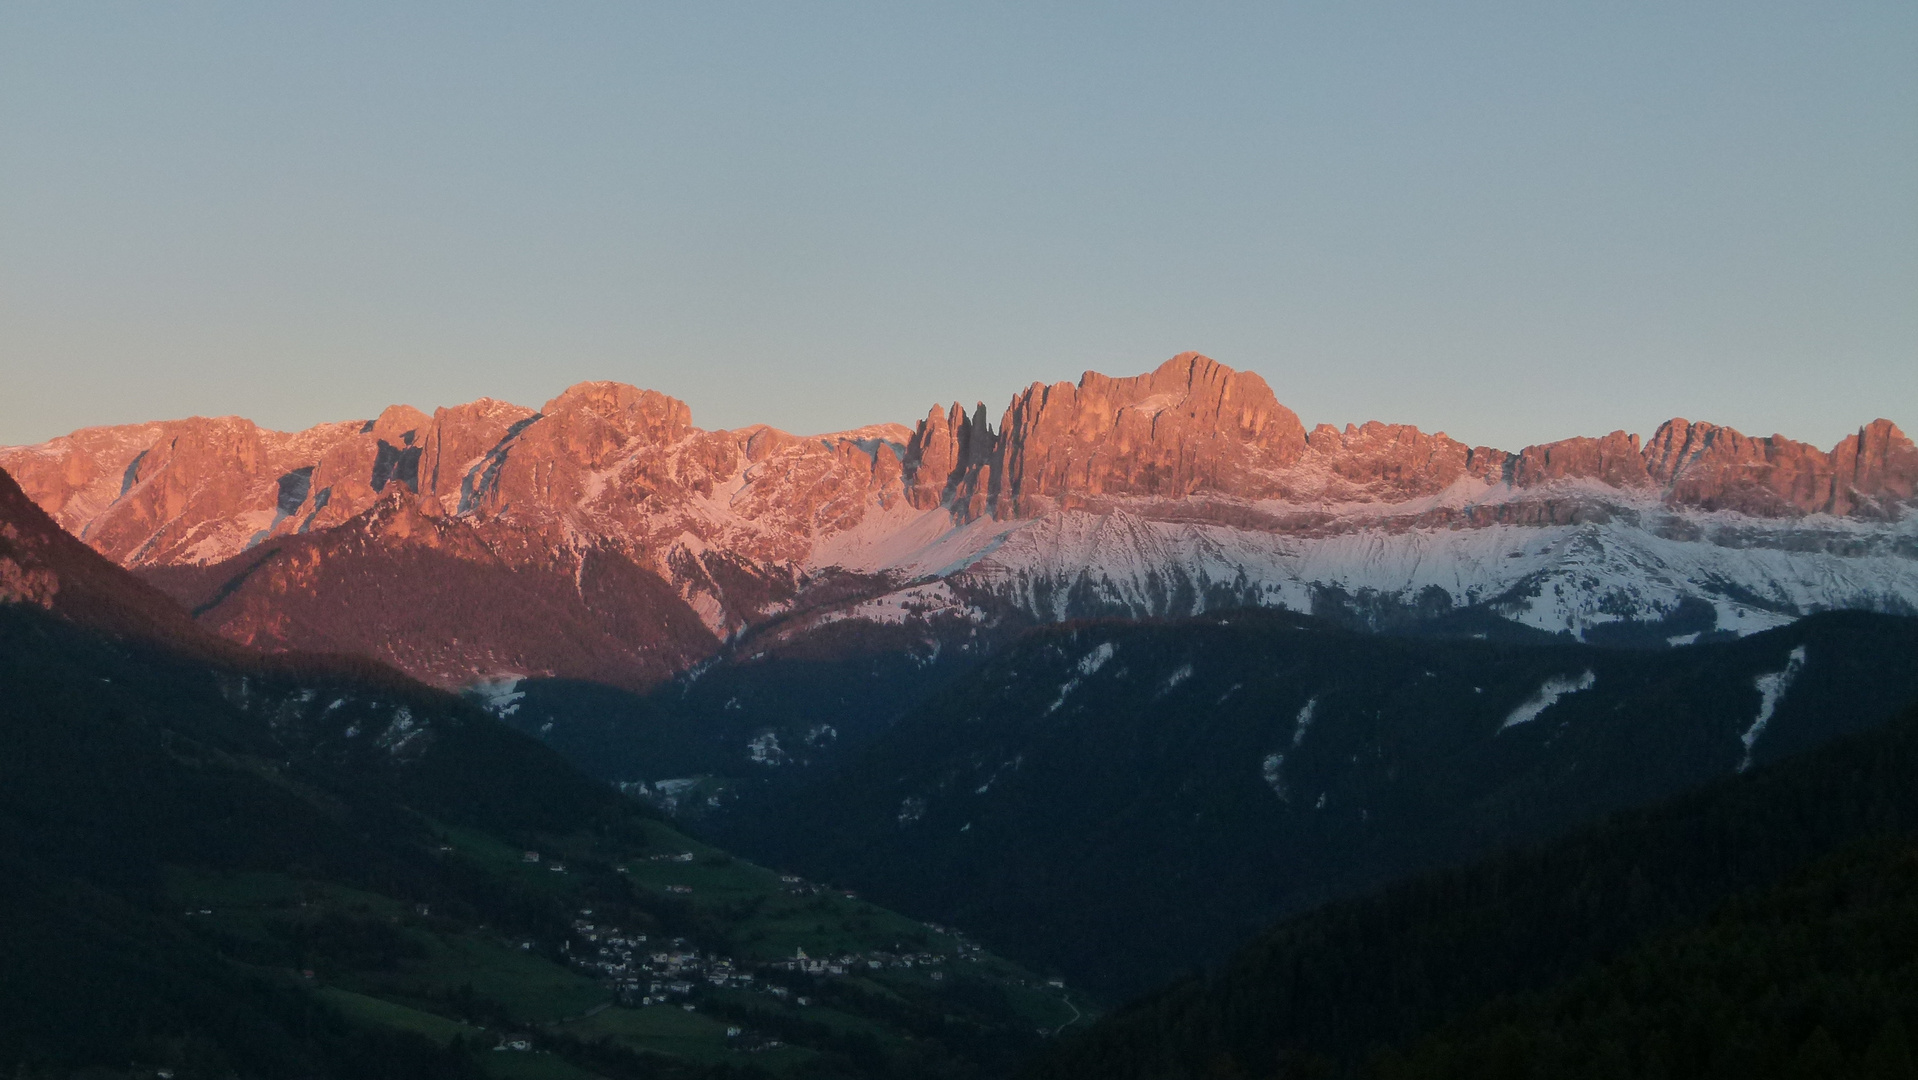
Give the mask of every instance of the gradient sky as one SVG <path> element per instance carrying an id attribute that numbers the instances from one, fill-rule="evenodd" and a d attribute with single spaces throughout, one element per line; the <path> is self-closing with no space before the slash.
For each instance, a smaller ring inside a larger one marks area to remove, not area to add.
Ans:
<path id="1" fill-rule="evenodd" d="M 922 416 L 933 401 L 985 399 L 996 412 L 1025 383 L 1142 371 L 1187 348 L 1262 374 L 1307 423 L 1387 419 L 1505 447 L 1688 416 L 1828 444 L 1878 415 L 1918 429 L 1918 4 L 1086 4 L 90 4 L 0 4 L 0 443 L 34 442 L 83 425 L 235 412 L 280 429 L 491 396 L 536 405 L 583 378 L 619 379 L 683 397 L 705 428 L 765 422 L 802 433 Z"/>

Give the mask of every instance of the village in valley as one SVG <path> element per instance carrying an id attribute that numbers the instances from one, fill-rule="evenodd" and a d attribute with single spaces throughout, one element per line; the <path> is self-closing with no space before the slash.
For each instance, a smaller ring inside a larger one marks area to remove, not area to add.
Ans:
<path id="1" fill-rule="evenodd" d="M 807 985 L 821 978 L 911 973 L 933 984 L 943 982 L 957 965 L 981 963 L 989 959 L 983 948 L 949 928 L 933 924 L 919 924 L 950 943 L 950 952 L 908 949 L 840 951 L 811 956 L 802 945 L 783 958 L 746 960 L 696 948 L 684 936 L 649 941 L 649 935 L 596 919 L 594 908 L 581 908 L 573 924 L 574 940 L 565 946 L 575 966 L 615 990 L 619 1004 L 631 1007 L 675 1006 L 686 1011 L 697 1011 L 696 993 L 721 989 L 762 995 L 771 1001 L 803 1008 L 813 1004 Z M 794 875 L 780 875 L 781 894 L 791 897 L 832 897 L 856 902 L 856 893 L 829 888 Z M 686 864 L 694 862 L 693 852 L 651 856 L 651 862 Z M 688 884 L 670 883 L 662 887 L 669 895 L 690 896 L 696 891 Z M 761 1039 L 758 1044 L 768 1048 L 781 1045 L 777 1039 Z M 734 1025 L 726 1033 L 733 1039 L 745 1034 Z M 1064 983 L 1055 979 L 1045 985 L 1059 990 Z M 527 861 L 538 861 L 536 852 L 527 852 Z"/>
<path id="2" fill-rule="evenodd" d="M 584 1030 L 627 1027 L 655 1009 L 706 1019 L 734 1053 L 773 1051 L 791 1044 L 784 1029 L 795 1022 L 840 1026 L 870 997 L 937 999 L 948 987 L 989 986 L 1019 1012 L 1030 1015 L 1030 1030 L 1045 1036 L 1083 1017 L 1060 980 L 1040 977 L 1006 962 L 951 927 L 914 921 L 861 900 L 857 894 L 790 874 L 778 874 L 688 842 L 687 847 L 629 859 L 615 868 L 641 892 L 690 912 L 723 909 L 734 924 L 723 942 L 633 924 L 599 903 L 577 906 L 562 953 L 571 967 L 609 991 L 612 998 L 575 1026 Z M 526 850 L 521 861 L 563 875 L 566 862 Z M 621 1013 L 635 1017 L 629 1024 L 614 1018 Z"/>

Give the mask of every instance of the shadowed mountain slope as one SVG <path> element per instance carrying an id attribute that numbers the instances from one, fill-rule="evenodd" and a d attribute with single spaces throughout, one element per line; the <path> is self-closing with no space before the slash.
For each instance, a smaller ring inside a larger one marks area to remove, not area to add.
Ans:
<path id="1" fill-rule="evenodd" d="M 1555 843 L 1427 877 L 1281 922 L 1241 949 L 1218 972 L 1186 978 L 1110 1017 L 1026 1072 L 1035 1080 L 1211 1077 L 1527 1077 L 1908 1075 L 1911 1060 L 1903 1029 L 1918 1006 L 1918 975 L 1910 945 L 1918 931 L 1918 887 L 1912 845 L 1918 838 L 1918 711 L 1892 723 L 1718 782 L 1667 804 L 1614 817 Z"/>
<path id="2" fill-rule="evenodd" d="M 851 883 L 888 903 L 972 928 L 996 945 L 1117 997 L 1138 992 L 1195 964 L 1210 964 L 1271 918 L 1514 844 L 1556 836 L 1609 811 L 1645 804 L 1880 722 L 1918 695 L 1918 620 L 1853 612 L 1819 616 L 1739 641 L 1652 653 L 1566 644 L 1524 645 L 1377 637 L 1279 613 L 1242 612 L 1171 623 L 1091 623 L 1037 631 L 936 692 L 862 749 L 754 800 L 707 812 L 714 835 L 757 856 Z"/>

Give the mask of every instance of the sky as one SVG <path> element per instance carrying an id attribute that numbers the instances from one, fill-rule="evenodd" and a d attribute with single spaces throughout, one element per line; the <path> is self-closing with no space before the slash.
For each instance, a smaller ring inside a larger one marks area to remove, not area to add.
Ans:
<path id="1" fill-rule="evenodd" d="M 1918 430 L 1918 3 L 893 4 L 63 3 L 0 4 L 0 445 L 36 442 L 81 426 L 232 413 L 281 429 L 491 396 L 536 406 L 581 379 L 618 379 L 686 399 L 702 428 L 767 423 L 802 434 L 922 417 L 934 402 L 986 400 L 993 415 L 1026 384 L 1142 372 L 1187 349 L 1260 373 L 1307 424 L 1392 420 L 1502 448 L 1689 417 L 1828 445 L 1878 415 Z"/>

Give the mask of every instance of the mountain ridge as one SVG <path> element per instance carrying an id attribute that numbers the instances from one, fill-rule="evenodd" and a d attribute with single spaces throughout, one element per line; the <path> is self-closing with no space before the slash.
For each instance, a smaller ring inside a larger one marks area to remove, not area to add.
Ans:
<path id="1" fill-rule="evenodd" d="M 279 434 L 231 417 L 85 429 L 34 447 L 0 448 L 0 462 L 61 525 L 122 565 L 141 570 L 227 636 L 270 648 L 357 647 L 446 686 L 502 672 L 594 678 L 639 687 L 706 660 L 753 633 L 804 634 L 843 618 L 901 625 L 938 640 L 937 612 L 976 627 L 1114 614 L 1171 616 L 1245 603 L 1333 614 L 1377 628 L 1466 608 L 1574 638 L 1621 623 L 1650 643 L 1699 631 L 1745 633 L 1827 608 L 1918 611 L 1918 537 L 1910 512 L 1918 485 L 1918 449 L 1890 420 L 1875 420 L 1830 449 L 1675 418 L 1646 439 L 1620 431 L 1505 451 L 1389 423 L 1306 428 L 1259 376 L 1186 352 L 1139 376 L 1032 385 L 1014 396 L 994 429 L 985 407 L 934 409 L 913 428 L 887 424 L 804 438 L 759 425 L 721 432 L 694 428 L 687 405 L 660 393 L 607 382 L 576 384 L 537 409 L 486 399 L 427 413 L 394 405 L 376 417 Z M 355 624 L 384 625 L 364 542 L 403 552 L 436 546 L 468 593 L 511 595 L 522 578 L 553 598 L 570 589 L 584 636 L 515 656 L 509 634 L 475 643 L 440 625 L 405 655 Z M 323 578 L 351 609 L 311 640 L 291 611 Z M 259 551 L 301 549 L 320 577 L 260 570 Z M 617 624 L 636 610 L 649 625 L 644 656 L 619 659 Z M 602 598 L 588 594 L 594 565 L 625 584 Z M 1702 628 L 1680 616 L 1703 605 L 1714 613 Z"/>

